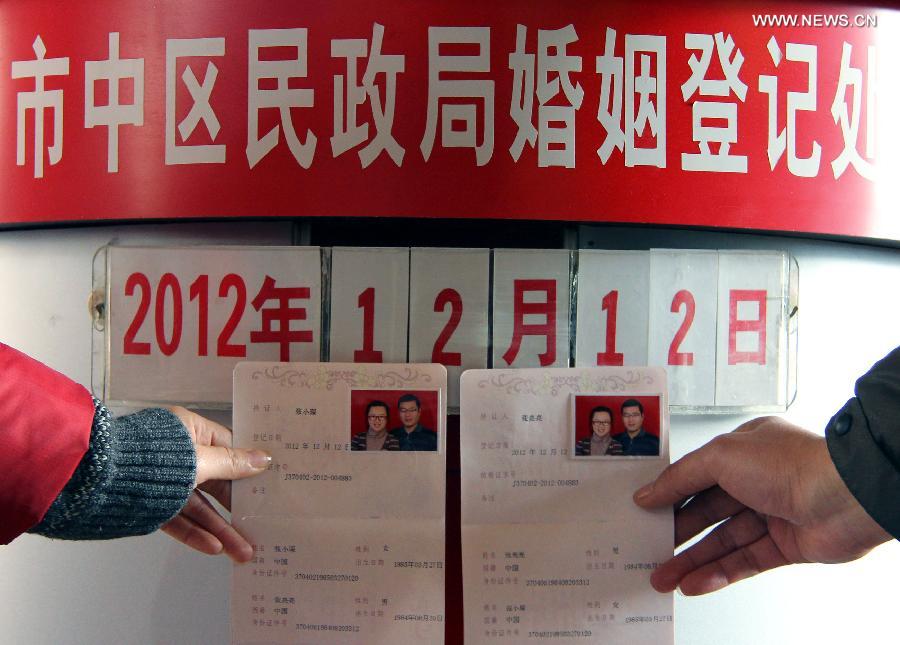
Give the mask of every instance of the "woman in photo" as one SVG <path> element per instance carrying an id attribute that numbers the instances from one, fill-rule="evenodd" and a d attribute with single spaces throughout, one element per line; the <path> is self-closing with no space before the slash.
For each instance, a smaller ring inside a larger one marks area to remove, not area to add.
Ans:
<path id="1" fill-rule="evenodd" d="M 614 439 L 611 434 L 613 419 L 613 413 L 611 409 L 601 405 L 593 408 L 589 415 L 589 421 L 592 432 L 590 436 L 580 440 L 576 444 L 576 456 L 623 455 L 623 449 L 622 444 Z"/>
<path id="2" fill-rule="evenodd" d="M 382 450 L 395 451 L 400 449 L 399 440 L 388 431 L 389 423 L 389 409 L 387 404 L 378 400 L 373 400 L 366 406 L 366 431 L 355 434 L 351 440 L 351 451 L 378 451 Z"/>

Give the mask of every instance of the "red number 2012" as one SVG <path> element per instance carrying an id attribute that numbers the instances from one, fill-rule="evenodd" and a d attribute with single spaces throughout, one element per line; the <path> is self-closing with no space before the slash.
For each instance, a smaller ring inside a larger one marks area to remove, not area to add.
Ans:
<path id="1" fill-rule="evenodd" d="M 183 327 L 183 304 L 181 284 L 173 273 L 165 273 L 160 279 L 155 292 L 154 325 L 157 345 L 162 353 L 168 357 L 179 349 Z M 227 298 L 233 291 L 235 300 L 231 313 L 217 339 L 216 354 L 223 357 L 246 357 L 246 345 L 231 343 L 231 338 L 243 315 L 247 300 L 246 284 L 239 275 L 232 273 L 223 277 L 219 285 L 218 298 Z M 151 354 L 151 343 L 136 340 L 153 302 L 153 290 L 149 279 L 144 273 L 134 272 L 128 278 L 125 285 L 125 296 L 135 296 L 139 290 L 139 302 L 133 318 L 124 336 L 123 349 L 124 354 L 147 355 Z M 199 275 L 189 288 L 189 301 L 197 301 L 198 324 L 198 339 L 197 356 L 208 356 L 209 310 L 209 275 Z M 166 313 L 170 301 L 172 310 L 172 328 L 168 337 L 165 329 Z"/>

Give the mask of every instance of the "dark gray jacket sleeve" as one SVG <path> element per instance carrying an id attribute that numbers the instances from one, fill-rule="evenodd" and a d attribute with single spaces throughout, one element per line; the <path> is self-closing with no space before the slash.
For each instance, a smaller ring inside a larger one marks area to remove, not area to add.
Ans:
<path id="1" fill-rule="evenodd" d="M 848 488 L 869 514 L 888 532 L 900 540 L 900 346 L 871 368 L 869 372 L 857 379 L 855 394 L 831 420 L 826 428 L 827 443 L 832 460 Z"/>
<path id="2" fill-rule="evenodd" d="M 53 503 L 41 522 L 29 531 L 49 537 L 80 540 L 105 539 L 146 534 L 154 531 L 180 511 L 193 490 L 196 471 L 195 449 L 188 431 L 175 415 L 164 409 L 146 409 L 131 415 L 113 418 L 105 407 L 95 398 L 95 412 L 88 450 L 68 483 Z"/>

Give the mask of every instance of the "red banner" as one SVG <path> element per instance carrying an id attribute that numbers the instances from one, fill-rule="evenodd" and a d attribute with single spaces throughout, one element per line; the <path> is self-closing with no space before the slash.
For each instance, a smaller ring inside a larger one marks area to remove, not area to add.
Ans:
<path id="1" fill-rule="evenodd" d="M 259 216 L 374 216 L 544 219 L 725 227 L 844 235 L 900 240 L 900 220 L 895 216 L 897 92 L 891 79 L 900 33 L 900 13 L 891 10 L 822 4 L 565 2 L 342 3 L 176 2 L 8 0 L 0 8 L 0 133 L 0 224 L 93 220 Z"/>

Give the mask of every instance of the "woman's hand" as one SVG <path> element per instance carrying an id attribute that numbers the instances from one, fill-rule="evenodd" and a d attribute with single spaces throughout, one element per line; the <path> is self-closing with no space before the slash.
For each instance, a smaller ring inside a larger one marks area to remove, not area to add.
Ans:
<path id="1" fill-rule="evenodd" d="M 252 546 L 216 510 L 200 491 L 207 493 L 229 510 L 231 502 L 231 481 L 257 475 L 265 471 L 271 461 L 271 457 L 263 451 L 232 448 L 232 433 L 228 428 L 181 407 L 173 407 L 169 410 L 182 421 L 192 438 L 196 452 L 197 473 L 194 492 L 178 515 L 162 526 L 162 530 L 175 539 L 194 549 L 209 555 L 224 553 L 236 562 L 248 562 L 253 556 Z"/>

